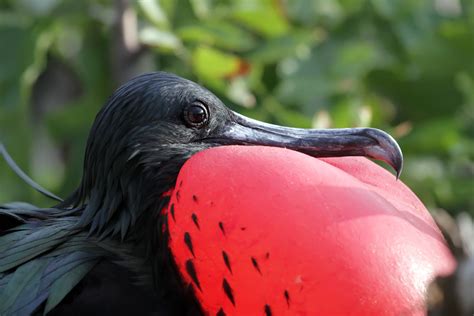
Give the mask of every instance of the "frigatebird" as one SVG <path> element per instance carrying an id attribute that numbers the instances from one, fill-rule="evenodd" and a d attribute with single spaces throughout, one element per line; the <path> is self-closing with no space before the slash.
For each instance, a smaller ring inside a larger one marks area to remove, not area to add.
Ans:
<path id="1" fill-rule="evenodd" d="M 256 145 L 288 148 L 315 157 L 364 156 L 384 161 L 394 168 L 398 176 L 402 168 L 402 153 L 393 138 L 381 130 L 370 128 L 320 129 L 302 129 L 277 126 L 250 119 L 231 111 L 211 92 L 193 82 L 165 72 L 155 72 L 138 76 L 122 86 L 111 96 L 97 116 L 90 132 L 85 153 L 82 181 L 76 191 L 63 201 L 49 208 L 39 208 L 26 203 L 10 203 L 0 207 L 0 315 L 46 314 L 51 315 L 93 314 L 176 315 L 192 315 L 204 312 L 197 302 L 190 287 L 184 284 L 169 253 L 170 246 L 165 227 L 167 219 L 161 210 L 169 203 L 170 198 L 167 194 L 176 184 L 176 179 L 181 167 L 192 155 L 209 148 L 227 145 Z"/>

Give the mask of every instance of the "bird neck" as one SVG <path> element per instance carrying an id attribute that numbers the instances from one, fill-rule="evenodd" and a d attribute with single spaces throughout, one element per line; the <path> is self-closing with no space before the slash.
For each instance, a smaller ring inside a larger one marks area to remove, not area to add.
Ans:
<path id="1" fill-rule="evenodd" d="M 168 220 L 166 209 L 170 200 L 169 192 L 175 187 L 177 175 L 183 164 L 190 157 L 184 156 L 179 159 L 175 157 L 167 161 L 152 163 L 148 159 L 146 164 L 136 163 L 128 168 L 122 168 L 119 176 L 111 171 L 104 177 L 91 181 L 92 174 L 85 174 L 79 188 L 62 204 L 62 208 L 71 209 L 76 207 L 79 218 L 78 224 L 83 230 L 88 230 L 90 234 L 103 238 L 121 240 L 132 251 L 130 255 L 138 259 L 130 261 L 150 268 L 152 284 L 157 293 L 163 297 L 173 306 L 199 310 L 196 300 L 189 287 L 183 285 L 169 247 L 169 235 L 167 227 Z M 142 268 L 133 266 L 132 271 Z"/>
<path id="2" fill-rule="evenodd" d="M 143 234 L 152 234 L 146 230 L 152 230 L 159 224 L 157 220 L 161 211 L 169 199 L 165 194 L 173 188 L 179 171 L 185 160 L 174 159 L 173 161 L 161 161 L 155 164 L 148 161 L 146 165 L 139 163 L 118 168 L 114 165 L 108 172 L 99 178 L 92 174 L 85 172 L 80 186 L 71 196 L 57 207 L 65 209 L 78 209 L 79 220 L 78 224 L 83 230 L 88 230 L 90 234 L 102 237 L 112 236 L 125 240 L 139 240 Z"/>

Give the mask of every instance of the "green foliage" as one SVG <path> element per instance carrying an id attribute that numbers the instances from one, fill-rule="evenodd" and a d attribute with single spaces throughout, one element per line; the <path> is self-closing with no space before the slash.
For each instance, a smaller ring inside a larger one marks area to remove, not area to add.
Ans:
<path id="1" fill-rule="evenodd" d="M 122 58 L 124 47 L 116 44 L 122 35 L 116 27 L 119 4 L 127 1 L 0 0 L 0 139 L 22 167 L 40 183 L 65 197 L 79 183 L 85 138 L 96 113 L 119 82 L 136 73 L 154 70 L 171 71 L 199 82 L 213 91 L 235 110 L 259 119 L 279 124 L 307 127 L 343 127 L 369 125 L 387 130 L 399 141 L 405 155 L 405 169 L 401 177 L 430 208 L 441 207 L 451 212 L 474 211 L 474 4 L 468 0 L 419 0 L 415 1 L 361 0 L 322 1 L 318 0 L 273 1 L 231 0 L 143 0 L 134 2 L 120 17 L 128 17 L 126 45 L 130 56 Z M 46 205 L 50 203 L 31 191 L 0 161 L 0 201 L 24 200 Z"/>

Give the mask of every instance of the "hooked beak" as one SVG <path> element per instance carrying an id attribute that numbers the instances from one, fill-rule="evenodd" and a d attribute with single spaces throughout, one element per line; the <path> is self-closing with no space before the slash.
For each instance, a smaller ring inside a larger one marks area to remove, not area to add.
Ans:
<path id="1" fill-rule="evenodd" d="M 205 141 L 226 145 L 258 145 L 287 148 L 307 154 L 314 157 L 363 156 L 386 162 L 396 170 L 397 180 L 401 172 L 403 164 L 403 156 L 400 148 L 395 140 L 388 134 L 381 130 L 373 128 L 352 128 L 330 129 L 307 129 L 286 127 L 265 123 L 231 112 L 231 118 L 224 128 Z"/>

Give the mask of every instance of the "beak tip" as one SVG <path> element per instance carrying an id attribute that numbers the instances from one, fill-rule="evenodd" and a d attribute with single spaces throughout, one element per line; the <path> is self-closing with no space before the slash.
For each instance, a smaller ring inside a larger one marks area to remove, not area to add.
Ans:
<path id="1" fill-rule="evenodd" d="M 388 161 L 386 161 L 394 170 L 396 173 L 396 180 L 399 180 L 403 169 L 403 155 L 401 150 L 396 142 L 394 140 L 394 145 L 389 152 L 391 151 L 391 156 Z"/>
<path id="2" fill-rule="evenodd" d="M 402 165 L 398 165 L 400 166 L 395 167 L 396 175 L 396 180 L 400 180 L 400 176 L 402 171 Z"/>
<path id="3" fill-rule="evenodd" d="M 396 173 L 396 179 L 399 180 L 403 167 L 403 154 L 398 144 L 394 138 L 385 132 L 378 129 L 368 128 L 363 131 L 377 142 L 377 146 L 370 148 L 367 152 L 368 156 L 376 159 L 384 161 L 392 167 Z"/>
<path id="4" fill-rule="evenodd" d="M 389 154 L 389 158 L 386 162 L 393 168 L 396 173 L 396 179 L 399 180 L 401 174 L 403 169 L 403 154 L 397 142 L 391 138 L 390 138 L 392 141 L 386 150 Z"/>

